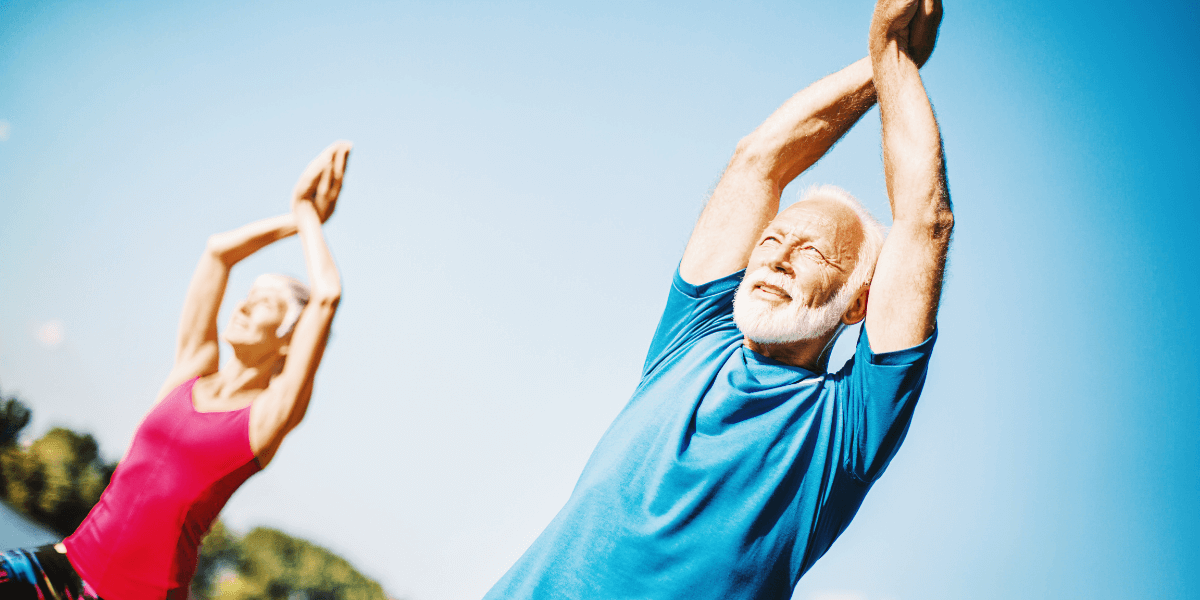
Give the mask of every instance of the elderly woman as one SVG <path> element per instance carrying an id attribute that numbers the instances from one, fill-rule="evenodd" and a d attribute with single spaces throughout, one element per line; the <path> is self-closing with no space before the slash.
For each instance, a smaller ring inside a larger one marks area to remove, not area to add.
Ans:
<path id="1" fill-rule="evenodd" d="M 284 438 L 304 417 L 340 295 L 339 274 L 322 235 L 321 224 L 331 214 L 339 194 L 351 144 L 339 141 L 322 152 L 305 170 L 294 191 L 291 214 L 262 220 L 210 238 L 190 283 L 183 309 L 174 366 L 160 392 L 158 401 L 139 426 L 106 491 L 76 531 L 59 545 L 0 553 L 0 597 L 130 600 L 186 599 L 200 543 L 229 497 L 246 479 L 270 463 Z M 285 275 L 260 275 L 246 298 L 238 303 L 222 337 L 232 348 L 233 356 L 220 366 L 217 317 L 232 266 L 270 243 L 299 233 L 312 289 Z"/>

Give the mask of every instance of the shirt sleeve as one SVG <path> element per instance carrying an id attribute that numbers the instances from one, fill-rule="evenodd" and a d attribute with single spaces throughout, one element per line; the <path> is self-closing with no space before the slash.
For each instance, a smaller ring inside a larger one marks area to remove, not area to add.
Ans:
<path id="1" fill-rule="evenodd" d="M 685 346 L 691 341 L 717 331 L 736 329 L 732 316 L 734 296 L 744 274 L 744 270 L 700 285 L 690 284 L 682 278 L 677 267 L 674 274 L 665 309 L 652 339 L 643 370 L 643 377 L 649 374 L 669 356 Z"/>
<path id="2" fill-rule="evenodd" d="M 936 330 L 929 338 L 912 348 L 877 354 L 871 350 L 865 325 L 861 329 L 854 356 L 836 375 L 838 405 L 843 424 L 842 463 L 845 470 L 858 480 L 870 484 L 882 474 L 905 437 L 916 404 L 925 380 L 929 361 L 937 334 Z"/>

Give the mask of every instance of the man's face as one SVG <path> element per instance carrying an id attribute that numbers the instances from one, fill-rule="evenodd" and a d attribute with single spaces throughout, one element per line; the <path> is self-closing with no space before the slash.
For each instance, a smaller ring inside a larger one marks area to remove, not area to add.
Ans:
<path id="1" fill-rule="evenodd" d="M 772 221 L 764 231 L 750 257 L 746 274 L 735 298 L 734 319 L 746 337 L 761 343 L 785 343 L 819 338 L 836 327 L 853 298 L 852 294 L 838 294 L 854 270 L 864 235 L 860 221 L 851 209 L 836 201 L 814 198 L 791 206 Z"/>

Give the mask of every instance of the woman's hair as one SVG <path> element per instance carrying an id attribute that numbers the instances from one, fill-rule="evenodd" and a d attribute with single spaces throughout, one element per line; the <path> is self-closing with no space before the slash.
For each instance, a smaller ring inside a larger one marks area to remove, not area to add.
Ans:
<path id="1" fill-rule="evenodd" d="M 310 291 L 307 285 L 296 279 L 285 275 L 272 273 L 260 275 L 254 282 L 254 286 L 269 287 L 281 291 L 284 296 L 287 308 L 284 318 L 276 332 L 277 336 L 281 338 L 289 334 L 294 328 L 300 316 L 310 297 Z"/>

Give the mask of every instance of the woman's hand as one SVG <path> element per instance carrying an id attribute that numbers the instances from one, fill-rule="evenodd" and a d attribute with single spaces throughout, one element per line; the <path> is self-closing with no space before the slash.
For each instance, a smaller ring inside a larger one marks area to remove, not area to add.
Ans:
<path id="1" fill-rule="evenodd" d="M 298 180 L 293 192 L 292 207 L 304 201 L 312 202 L 322 223 L 326 221 L 333 212 L 341 189 L 349 154 L 353 144 L 346 141 L 339 141 L 332 144 L 320 153 L 306 168 Z"/>
<path id="2" fill-rule="evenodd" d="M 284 437 L 303 419 L 310 401 L 316 372 L 322 359 L 333 318 L 340 302 L 341 286 L 338 270 L 324 238 L 321 224 L 331 213 L 340 191 L 351 144 L 347 142 L 336 142 L 324 151 L 308 166 L 297 185 L 293 201 L 293 214 L 309 274 L 310 296 L 291 334 L 282 371 L 271 381 L 266 391 L 255 400 L 250 412 L 250 445 L 260 465 L 265 467 L 272 459 Z"/>

